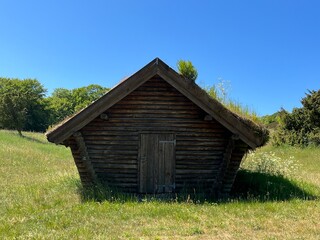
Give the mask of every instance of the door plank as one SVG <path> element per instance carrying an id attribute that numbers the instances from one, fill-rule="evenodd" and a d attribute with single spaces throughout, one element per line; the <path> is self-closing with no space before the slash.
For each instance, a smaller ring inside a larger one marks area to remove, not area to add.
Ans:
<path id="1" fill-rule="evenodd" d="M 147 151 L 146 147 L 147 137 L 145 134 L 141 134 L 141 138 L 140 151 L 140 165 L 139 171 L 140 169 L 139 184 L 139 190 L 141 193 L 146 192 L 147 188 L 146 184 L 147 182 Z"/>
<path id="2" fill-rule="evenodd" d="M 175 138 L 174 134 L 153 133 L 149 134 L 141 134 L 140 139 L 140 160 L 139 189 L 141 193 L 157 193 L 172 192 L 174 187 L 175 171 Z"/>

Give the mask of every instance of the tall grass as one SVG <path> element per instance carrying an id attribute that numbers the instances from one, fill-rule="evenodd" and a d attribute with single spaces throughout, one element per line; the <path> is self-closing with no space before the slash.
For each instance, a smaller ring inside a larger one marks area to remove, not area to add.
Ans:
<path id="1" fill-rule="evenodd" d="M 262 124 L 261 123 L 260 119 L 257 113 L 253 109 L 248 106 L 243 104 L 238 101 L 236 101 L 229 97 L 228 93 L 229 89 L 228 85 L 229 84 L 224 81 L 220 81 L 218 84 L 210 87 L 205 87 L 205 89 L 209 95 L 213 98 L 217 100 L 221 103 L 227 108 L 241 117 L 248 119 L 258 124 Z"/>
<path id="2" fill-rule="evenodd" d="M 228 101 L 224 102 L 224 104 L 226 107 L 240 116 L 244 118 L 250 119 L 252 121 L 258 124 L 261 124 L 260 118 L 256 112 L 255 110 L 246 105 L 244 105 L 239 102 L 229 99 Z"/>
<path id="3" fill-rule="evenodd" d="M 199 204 L 194 201 L 168 201 L 129 199 L 121 201 L 104 200 L 98 201 L 93 198 L 83 199 L 78 174 L 69 149 L 48 143 L 41 134 L 31 133 L 22 133 L 27 137 L 21 138 L 16 133 L 0 130 L 0 239 L 7 239 L 317 239 L 320 235 L 320 201 L 316 199 L 306 200 L 296 195 L 296 197 L 269 201 L 261 201 L 254 197 L 244 200 L 237 198 L 222 203 L 206 202 Z M 276 149 L 268 146 L 264 151 L 272 151 L 282 158 L 293 155 L 299 164 L 299 178 L 293 178 L 298 182 L 302 181 L 312 184 L 313 191 L 320 188 L 319 175 L 320 177 L 319 149 L 300 150 L 293 148 Z M 298 189 L 308 191 L 303 184 Z M 307 175 L 312 173 L 313 181 Z"/>

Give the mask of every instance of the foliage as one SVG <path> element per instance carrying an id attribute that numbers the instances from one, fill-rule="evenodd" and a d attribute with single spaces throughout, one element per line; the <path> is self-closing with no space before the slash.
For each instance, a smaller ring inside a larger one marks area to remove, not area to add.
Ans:
<path id="1" fill-rule="evenodd" d="M 267 115 L 260 117 L 260 121 L 265 125 L 266 125 L 268 129 L 277 129 L 278 127 L 281 123 L 283 116 L 283 115 L 285 111 L 282 108 L 281 110 L 273 114 L 269 115 Z"/>
<path id="2" fill-rule="evenodd" d="M 289 113 L 284 110 L 282 112 L 280 123 L 280 127 L 274 136 L 272 141 L 274 145 L 279 145 L 284 144 L 304 146 L 313 145 L 320 146 L 320 90 L 316 91 L 309 91 L 301 102 L 304 107 L 293 109 L 292 113 Z"/>
<path id="3" fill-rule="evenodd" d="M 250 152 L 242 163 L 241 167 L 254 172 L 263 173 L 271 175 L 280 176 L 290 177 L 295 176 L 300 166 L 295 159 L 294 156 L 289 156 L 285 159 L 279 156 L 274 152 L 268 151 L 258 152 Z"/>
<path id="4" fill-rule="evenodd" d="M 193 65 L 191 61 L 179 60 L 177 63 L 178 70 L 181 75 L 188 79 L 192 81 L 195 81 L 197 79 L 198 75 L 198 73 L 196 69 Z"/>
<path id="5" fill-rule="evenodd" d="M 85 87 L 77 88 L 72 90 L 72 95 L 74 99 L 75 103 L 75 111 L 78 111 L 84 108 L 102 96 L 108 91 L 109 91 L 109 88 L 106 88 L 99 85 L 93 84 L 92 84 Z"/>
<path id="6" fill-rule="evenodd" d="M 44 98 L 45 96 L 46 90 L 37 80 L 33 79 L 27 79 L 23 80 L 15 79 L 4 78 L 0 78 L 0 127 L 9 129 L 13 129 L 17 130 L 20 135 L 22 130 L 43 131 L 47 128 L 47 120 L 48 112 L 46 108 L 46 102 Z"/>
<path id="7" fill-rule="evenodd" d="M 51 114 L 50 123 L 54 124 L 82 109 L 96 100 L 106 93 L 110 89 L 98 85 L 92 84 L 85 87 L 77 88 L 70 90 L 62 88 L 57 88 L 48 99 L 48 105 L 51 110 Z"/>
<path id="8" fill-rule="evenodd" d="M 67 89 L 61 88 L 57 88 L 48 99 L 48 104 L 50 111 L 51 109 L 50 120 L 50 125 L 58 122 L 63 120 L 66 117 L 73 114 L 75 110 L 74 111 L 74 106 L 72 94 L 72 91 Z"/>
<path id="9" fill-rule="evenodd" d="M 21 131 L 45 131 L 49 126 L 58 122 L 80 110 L 88 105 L 106 93 L 110 89 L 93 84 L 88 86 L 70 90 L 62 88 L 55 89 L 51 96 L 46 98 L 46 90 L 36 79 L 25 79 L 25 80 L 5 78 L 0 78 L 0 128 L 9 129 L 14 129 L 21 133 Z"/>

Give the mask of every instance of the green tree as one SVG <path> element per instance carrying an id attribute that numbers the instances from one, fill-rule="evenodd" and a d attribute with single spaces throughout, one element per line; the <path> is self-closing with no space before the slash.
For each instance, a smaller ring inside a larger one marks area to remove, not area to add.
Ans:
<path id="1" fill-rule="evenodd" d="M 179 60 L 177 63 L 177 67 L 180 74 L 186 78 L 191 80 L 194 81 L 197 79 L 198 75 L 198 73 L 196 69 L 193 65 L 191 61 Z"/>
<path id="2" fill-rule="evenodd" d="M 47 98 L 48 104 L 50 111 L 50 125 L 51 125 L 58 122 L 63 120 L 66 117 L 73 114 L 75 106 L 72 94 L 72 91 L 67 89 L 62 88 L 58 88 L 56 89 L 55 89 L 51 96 Z"/>
<path id="3" fill-rule="evenodd" d="M 292 113 L 289 113 L 283 110 L 281 116 L 280 127 L 276 133 L 273 138 L 273 143 L 276 145 L 284 144 L 305 146 L 313 144 L 316 145 L 320 145 L 320 90 L 316 91 L 313 90 L 308 92 L 301 102 L 304 107 L 293 109 Z"/>
<path id="4" fill-rule="evenodd" d="M 77 111 L 81 110 L 82 109 L 91 104 L 91 103 L 99 98 L 106 93 L 109 89 L 96 84 L 92 84 L 85 87 L 77 88 L 73 90 L 72 91 L 72 95 L 75 102 L 75 106 L 74 110 Z"/>
<path id="5" fill-rule="evenodd" d="M 282 124 L 284 117 L 287 113 L 284 109 L 281 108 L 280 111 L 277 112 L 270 115 L 267 115 L 260 117 L 260 121 L 269 129 L 271 129 L 275 130 Z"/>
<path id="6" fill-rule="evenodd" d="M 320 88 L 317 92 L 313 90 L 306 94 L 306 97 L 302 99 L 301 104 L 302 102 L 303 107 L 307 113 L 308 117 L 308 121 L 312 128 L 320 128 Z"/>
<path id="7" fill-rule="evenodd" d="M 44 131 L 47 126 L 47 114 L 46 106 L 44 98 L 45 96 L 46 90 L 37 80 L 33 79 L 27 79 L 23 80 L 6 78 L 0 78 L 0 125 L 2 128 L 13 129 L 18 131 L 19 135 L 22 135 L 22 130 L 40 131 Z"/>
<path id="8" fill-rule="evenodd" d="M 50 124 L 54 124 L 61 121 L 67 117 L 71 115 L 84 108 L 99 98 L 106 93 L 109 89 L 96 84 L 92 84 L 85 87 L 77 88 L 70 90 L 62 88 L 57 88 L 48 99 L 49 107 L 51 111 L 50 120 Z"/>

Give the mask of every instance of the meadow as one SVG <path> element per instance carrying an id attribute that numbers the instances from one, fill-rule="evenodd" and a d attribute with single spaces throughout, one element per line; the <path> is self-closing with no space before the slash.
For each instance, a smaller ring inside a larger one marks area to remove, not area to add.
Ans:
<path id="1" fill-rule="evenodd" d="M 134 198 L 117 198 L 98 201 L 87 197 L 83 193 L 77 171 L 69 149 L 49 143 L 45 139 L 44 134 L 23 132 L 25 137 L 21 138 L 16 132 L 0 130 L 0 239 L 7 239 L 320 239 L 320 148 L 271 147 L 267 146 L 248 156 L 239 172 L 231 198 L 223 201 L 197 200 L 197 194 L 185 200 L 179 199 L 168 201 L 153 199 L 143 199 L 139 201 Z"/>

